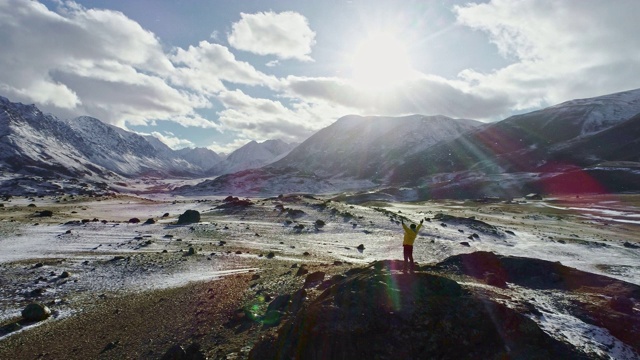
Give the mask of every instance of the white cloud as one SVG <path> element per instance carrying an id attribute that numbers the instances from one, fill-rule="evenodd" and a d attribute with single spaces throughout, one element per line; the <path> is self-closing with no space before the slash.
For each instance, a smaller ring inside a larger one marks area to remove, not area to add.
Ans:
<path id="1" fill-rule="evenodd" d="M 633 0 L 624 0 L 609 2 L 594 0 L 571 1 L 545 0 L 528 0 L 516 1 L 494 0 L 485 4 L 470 4 L 454 8 L 459 23 L 468 27 L 486 32 L 502 54 L 515 60 L 514 64 L 487 74 L 479 73 L 471 69 L 461 72 L 461 79 L 475 82 L 474 92 L 499 91 L 507 93 L 518 103 L 514 108 L 521 109 L 552 104 L 574 98 L 595 96 L 640 87 L 637 74 L 640 69 L 640 39 L 637 35 L 637 16 L 640 12 L 640 2 Z"/>
<path id="2" fill-rule="evenodd" d="M 267 62 L 265 65 L 268 67 L 275 67 L 279 65 L 279 60 L 274 60 Z"/>
<path id="3" fill-rule="evenodd" d="M 4 95 L 17 101 L 34 102 L 44 110 L 63 116 L 91 115 L 110 123 L 122 126 L 127 122 L 137 124 L 150 122 L 154 119 L 171 119 L 175 117 L 197 118 L 194 108 L 211 106 L 206 98 L 175 89 L 163 79 L 175 71 L 155 36 L 121 13 L 108 10 L 86 9 L 73 2 L 61 2 L 57 13 L 49 10 L 42 4 L 35 1 L 8 0 L 0 2 L 0 77 L 0 89 Z"/>
<path id="4" fill-rule="evenodd" d="M 330 106 L 316 105 L 304 102 L 295 103 L 288 107 L 278 101 L 252 97 L 239 90 L 222 92 L 219 97 L 219 101 L 225 106 L 225 110 L 218 113 L 222 129 L 242 133 L 245 138 L 257 140 L 278 139 L 288 142 L 300 142 L 316 131 L 331 124 L 339 116 L 345 113 L 336 113 L 336 106 Z"/>
<path id="5" fill-rule="evenodd" d="M 216 143 L 206 147 L 220 155 L 228 155 L 234 151 L 245 145 L 255 139 L 251 139 L 241 136 L 228 143 L 224 144 Z"/>
<path id="6" fill-rule="evenodd" d="M 396 87 L 379 91 L 372 91 L 351 81 L 337 78 L 309 78 L 289 76 L 283 83 L 286 87 L 286 93 L 292 97 L 304 99 L 305 102 L 330 105 L 334 106 L 339 105 L 343 113 L 352 113 L 372 115 L 385 115 L 394 116 L 410 114 L 444 115 L 456 118 L 487 118 L 506 111 L 512 104 L 506 95 L 500 92 L 489 92 L 480 94 L 465 90 L 466 85 L 459 81 L 450 81 L 439 77 L 420 74 L 415 74 L 412 80 L 404 82 Z"/>
<path id="7" fill-rule="evenodd" d="M 299 13 L 287 11 L 288 12 L 275 13 L 270 11 L 253 14 L 241 13 L 241 19 L 232 25 L 232 31 L 228 35 L 229 44 L 236 49 L 243 50 L 262 55 L 274 55 L 282 59 L 296 59 L 304 61 L 313 61 L 309 55 L 312 47 L 315 43 L 315 33 L 310 29 L 307 19 Z"/>
<path id="8" fill-rule="evenodd" d="M 157 138 L 165 144 L 171 148 L 175 150 L 188 147 L 195 147 L 194 143 L 186 139 L 182 139 L 177 137 L 172 133 L 168 132 L 162 133 L 154 131 L 150 134 Z"/>
<path id="9" fill-rule="evenodd" d="M 222 80 L 239 84 L 254 85 L 273 85 L 279 82 L 276 78 L 257 71 L 253 66 L 245 62 L 237 61 L 229 49 L 221 45 L 210 43 L 202 40 L 197 46 L 191 46 L 186 50 L 178 48 L 171 57 L 172 62 L 186 66 L 177 68 L 176 73 L 172 77 L 172 82 L 180 86 L 188 87 L 204 94 L 213 94 L 225 90 Z"/>

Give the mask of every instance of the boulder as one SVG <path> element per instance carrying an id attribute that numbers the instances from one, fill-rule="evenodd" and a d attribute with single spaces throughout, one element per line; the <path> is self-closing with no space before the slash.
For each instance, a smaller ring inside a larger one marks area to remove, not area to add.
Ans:
<path id="1" fill-rule="evenodd" d="M 182 214 L 180 215 L 178 219 L 177 224 L 186 224 L 195 223 L 199 222 L 201 218 L 199 212 L 195 210 L 187 210 Z"/>
<path id="2" fill-rule="evenodd" d="M 22 310 L 21 314 L 24 319 L 28 321 L 41 321 L 47 319 L 51 314 L 51 310 L 46 306 L 42 304 L 38 303 L 30 303 Z"/>
<path id="3" fill-rule="evenodd" d="M 310 274 L 306 276 L 305 282 L 303 288 L 308 288 L 316 286 L 324 281 L 325 273 L 321 271 L 317 271 Z"/>

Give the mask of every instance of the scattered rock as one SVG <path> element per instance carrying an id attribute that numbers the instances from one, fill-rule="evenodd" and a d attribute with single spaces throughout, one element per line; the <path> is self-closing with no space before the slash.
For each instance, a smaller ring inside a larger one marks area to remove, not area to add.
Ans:
<path id="1" fill-rule="evenodd" d="M 152 218 L 147 219 L 144 223 L 146 225 L 154 224 L 157 222 Z"/>
<path id="2" fill-rule="evenodd" d="M 46 306 L 42 304 L 36 303 L 30 303 L 22 310 L 21 314 L 24 319 L 28 321 L 41 321 L 47 319 L 51 314 L 51 310 Z"/>
<path id="3" fill-rule="evenodd" d="M 40 211 L 38 216 L 43 217 L 51 217 L 53 216 L 53 212 L 50 210 L 44 210 Z"/>
<path id="4" fill-rule="evenodd" d="M 42 288 L 36 288 L 28 293 L 28 296 L 31 297 L 38 297 L 45 293 L 46 291 L 46 289 Z"/>
<path id="5" fill-rule="evenodd" d="M 268 305 L 267 312 L 276 310 L 279 311 L 286 311 L 288 308 L 290 304 L 292 296 L 289 294 L 283 294 L 285 295 L 280 295 L 278 296 Z"/>
<path id="6" fill-rule="evenodd" d="M 138 223 L 141 221 L 137 218 L 132 218 L 127 222 L 132 223 Z"/>
<path id="7" fill-rule="evenodd" d="M 67 271 L 63 271 L 60 275 L 59 277 L 62 279 L 68 278 L 72 275 Z"/>
<path id="8" fill-rule="evenodd" d="M 274 252 L 270 252 L 265 256 L 269 259 L 270 259 L 275 257 L 275 253 Z"/>
<path id="9" fill-rule="evenodd" d="M 164 218 L 169 217 L 169 213 L 164 213 L 162 216 L 162 218 Z"/>
<path id="10" fill-rule="evenodd" d="M 623 244 L 624 247 L 631 248 L 635 249 L 640 248 L 640 245 L 633 244 L 627 241 L 626 240 Z"/>
<path id="11" fill-rule="evenodd" d="M 309 273 L 309 270 L 304 265 L 297 269 L 296 276 L 298 276 L 298 277 Z"/>
<path id="12" fill-rule="evenodd" d="M 324 281 L 325 273 L 321 271 L 317 271 L 307 275 L 303 288 L 308 288 L 316 286 Z"/>
<path id="13" fill-rule="evenodd" d="M 179 216 L 177 223 L 178 225 L 185 224 L 195 223 L 199 222 L 201 218 L 199 212 L 195 210 L 186 210 L 184 213 Z"/>
<path id="14" fill-rule="evenodd" d="M 292 218 L 298 218 L 303 216 L 307 214 L 304 211 L 296 209 L 292 209 L 288 208 L 284 210 L 287 212 L 287 216 L 291 217 Z"/>
<path id="15" fill-rule="evenodd" d="M 357 248 L 358 250 L 363 251 L 365 248 L 363 244 L 360 244 Z"/>
<path id="16" fill-rule="evenodd" d="M 469 242 L 463 241 L 464 242 L 460 242 L 460 245 L 468 247 L 470 247 L 470 246 Z"/>

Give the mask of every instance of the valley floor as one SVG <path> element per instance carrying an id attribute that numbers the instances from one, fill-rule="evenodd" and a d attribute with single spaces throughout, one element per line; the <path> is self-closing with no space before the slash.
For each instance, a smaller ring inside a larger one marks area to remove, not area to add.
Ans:
<path id="1" fill-rule="evenodd" d="M 268 301 L 281 294 L 295 292 L 304 283 L 304 276 L 295 276 L 300 266 L 332 275 L 382 259 L 402 259 L 402 231 L 400 220 L 417 222 L 427 218 L 416 242 L 414 256 L 419 265 L 434 264 L 454 255 L 482 251 L 556 261 L 571 267 L 640 285 L 640 195 L 600 195 L 511 202 L 435 201 L 416 203 L 375 203 L 352 205 L 312 196 L 288 196 L 266 199 L 252 199 L 250 207 L 216 198 L 128 197 L 74 197 L 10 198 L 0 203 L 0 358 L 157 358 L 174 344 L 199 343 L 210 358 L 244 358 L 255 341 L 276 329 L 256 321 L 256 326 L 240 327 L 233 319 L 264 310 Z M 549 310 L 551 314 L 537 321 L 543 330 L 599 357 L 637 358 L 637 351 L 599 327 L 587 324 L 563 310 L 567 296 L 548 291 L 513 288 L 508 296 L 515 302 L 533 298 L 536 306 Z M 37 324 L 19 324 L 21 309 L 34 300 L 49 305 L 54 316 Z M 201 212 L 201 222 L 177 226 L 178 216 L 189 209 Z M 310 299 L 321 291 L 310 289 Z M 469 282 L 468 287 L 484 286 Z"/>

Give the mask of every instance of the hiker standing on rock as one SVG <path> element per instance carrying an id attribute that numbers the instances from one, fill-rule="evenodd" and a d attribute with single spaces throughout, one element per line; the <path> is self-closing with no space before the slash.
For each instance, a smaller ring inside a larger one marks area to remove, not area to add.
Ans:
<path id="1" fill-rule="evenodd" d="M 419 231 L 422 226 L 424 220 L 422 219 L 417 227 L 415 224 L 411 224 L 409 228 L 404 224 L 404 219 L 401 219 L 402 225 L 404 232 L 404 238 L 403 245 L 404 261 L 403 272 L 406 273 L 407 269 L 408 261 L 410 261 L 410 269 L 411 273 L 414 273 L 414 268 L 413 249 L 413 245 Z"/>

